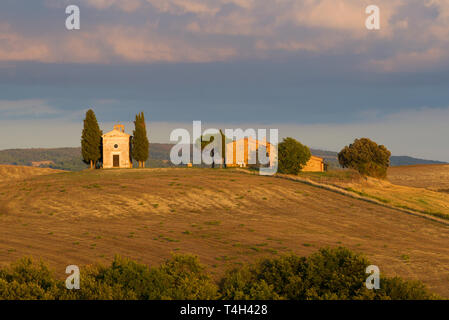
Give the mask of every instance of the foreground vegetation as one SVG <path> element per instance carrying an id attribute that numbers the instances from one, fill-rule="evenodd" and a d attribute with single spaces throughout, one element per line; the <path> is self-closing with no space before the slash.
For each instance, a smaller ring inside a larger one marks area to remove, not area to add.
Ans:
<path id="1" fill-rule="evenodd" d="M 217 284 L 195 257 L 190 255 L 175 255 L 158 267 L 151 267 L 117 256 L 109 267 L 98 265 L 85 267 L 81 271 L 81 288 L 77 290 L 66 290 L 64 281 L 56 279 L 47 266 L 41 262 L 37 263 L 30 258 L 23 258 L 0 271 L 0 299 L 117 299 L 241 299 L 245 300 L 256 299 L 290 299 L 294 300 L 315 299 L 430 299 L 438 297 L 428 292 L 421 282 L 403 280 L 397 277 L 393 278 L 383 277 L 380 283 L 382 287 L 378 290 L 369 290 L 365 287 L 366 267 L 371 264 L 366 258 L 345 248 L 340 247 L 333 249 L 322 249 L 308 257 L 292 255 L 262 260 L 254 264 L 248 264 L 228 271 Z"/>

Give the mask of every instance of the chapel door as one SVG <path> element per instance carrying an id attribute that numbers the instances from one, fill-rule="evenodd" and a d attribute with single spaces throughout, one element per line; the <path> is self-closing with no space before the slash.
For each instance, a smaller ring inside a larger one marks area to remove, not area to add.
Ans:
<path id="1" fill-rule="evenodd" d="M 119 155 L 113 155 L 113 167 L 118 167 L 120 166 L 120 162 Z"/>

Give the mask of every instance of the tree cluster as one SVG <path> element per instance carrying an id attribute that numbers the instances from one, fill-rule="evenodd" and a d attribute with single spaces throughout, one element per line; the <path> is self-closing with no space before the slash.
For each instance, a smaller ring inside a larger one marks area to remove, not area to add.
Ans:
<path id="1" fill-rule="evenodd" d="M 82 157 L 84 162 L 90 164 L 90 168 L 92 169 L 96 168 L 98 163 L 102 162 L 103 152 L 102 136 L 103 134 L 99 127 L 94 111 L 90 108 L 86 113 L 81 139 L 81 147 Z M 149 157 L 149 143 L 147 135 L 144 113 L 142 112 L 137 114 L 134 122 L 135 126 L 131 146 L 131 156 L 139 163 L 139 167 L 145 167 L 145 163 Z"/>
<path id="2" fill-rule="evenodd" d="M 254 299 L 265 300 L 287 299 L 292 300 L 319 300 L 328 299 L 351 300 L 358 299 L 375 300 L 416 300 L 438 298 L 427 290 L 421 282 L 404 280 L 398 277 L 390 278 L 381 276 L 380 289 L 370 290 L 366 288 L 366 269 L 370 264 L 366 258 L 341 247 L 332 249 L 328 248 L 322 249 L 308 257 L 302 257 L 294 255 L 265 259 L 253 264 L 245 264 L 225 273 L 217 283 L 195 256 L 188 255 L 176 255 L 159 266 L 152 267 L 116 256 L 110 266 L 94 265 L 85 267 L 80 269 L 80 290 L 67 290 L 64 281 L 54 275 L 44 263 L 27 258 L 22 259 L 0 270 L 0 300 L 34 299 L 79 300 L 156 300 L 167 299 L 186 300 L 227 299 L 250 300 Z"/>

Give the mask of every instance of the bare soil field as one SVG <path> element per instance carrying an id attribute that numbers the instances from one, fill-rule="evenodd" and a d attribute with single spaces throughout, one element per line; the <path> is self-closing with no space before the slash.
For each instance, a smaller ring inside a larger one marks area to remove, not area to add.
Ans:
<path id="1" fill-rule="evenodd" d="M 54 173 L 62 172 L 61 170 L 57 170 L 46 168 L 39 168 L 23 166 L 5 165 L 0 165 L 0 182 L 7 181 L 7 180 L 16 179 L 28 178 L 32 176 L 46 175 Z"/>
<path id="2" fill-rule="evenodd" d="M 449 165 L 414 165 L 410 166 L 391 167 L 388 171 L 388 178 L 393 184 L 415 187 L 426 188 L 435 191 L 449 192 Z"/>
<path id="3" fill-rule="evenodd" d="M 0 265 L 5 265 L 24 256 L 32 256 L 47 261 L 61 278 L 65 277 L 65 267 L 70 264 L 83 265 L 98 262 L 108 263 L 116 253 L 150 265 L 159 263 L 173 253 L 191 253 L 197 255 L 210 271 L 217 275 L 234 266 L 261 258 L 291 253 L 308 255 L 325 246 L 343 246 L 364 254 L 387 275 L 422 280 L 434 292 L 449 298 L 449 226 L 298 182 L 247 174 L 234 170 L 186 169 L 147 169 L 103 170 L 57 173 L 4 181 L 0 186 Z"/>

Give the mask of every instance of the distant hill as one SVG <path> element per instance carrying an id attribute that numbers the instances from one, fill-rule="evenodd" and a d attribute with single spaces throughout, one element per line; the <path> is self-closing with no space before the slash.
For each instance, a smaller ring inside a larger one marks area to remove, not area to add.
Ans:
<path id="1" fill-rule="evenodd" d="M 0 150 L 0 164 L 16 165 L 23 166 L 37 166 L 41 167 L 73 171 L 79 171 L 87 168 L 88 167 L 82 160 L 81 151 L 81 147 L 73 147 L 71 148 L 42 148 L 20 149 L 16 149 Z M 152 167 L 168 167 L 172 166 L 169 161 L 169 155 L 172 145 L 168 144 L 150 143 L 150 158 L 147 162 L 147 166 Z"/>
<path id="2" fill-rule="evenodd" d="M 18 149 L 0 150 L 0 164 L 6 164 L 24 166 L 32 166 L 34 162 L 52 161 L 52 164 L 43 165 L 39 166 L 42 167 L 58 169 L 74 171 L 80 171 L 88 167 L 84 164 L 81 157 L 81 148 L 55 148 L 51 149 L 39 148 L 33 148 L 31 149 Z"/>
<path id="3" fill-rule="evenodd" d="M 79 171 L 87 168 L 87 166 L 82 160 L 80 147 L 75 147 L 71 148 L 44 148 L 16 149 L 0 150 L 0 164 L 16 165 L 23 166 L 33 166 L 73 171 Z M 170 167 L 175 166 L 170 163 L 169 159 L 170 151 L 174 144 L 150 143 L 150 158 L 147 162 L 147 167 Z M 419 159 L 406 156 L 391 156 L 391 165 L 396 166 L 420 164 L 443 164 L 443 162 Z M 312 154 L 323 158 L 330 167 L 339 167 L 337 153 L 332 151 L 328 151 L 316 149 L 311 149 Z"/>
<path id="4" fill-rule="evenodd" d="M 390 156 L 390 162 L 391 166 L 417 165 L 418 164 L 445 164 L 445 162 L 415 158 L 407 156 Z M 327 151 L 316 149 L 311 149 L 312 154 L 316 156 L 321 157 L 332 167 L 339 167 L 338 160 L 338 152 Z"/>
<path id="5" fill-rule="evenodd" d="M 402 166 L 407 165 L 428 164 L 446 164 L 446 162 L 437 161 L 431 160 L 420 159 L 407 156 L 392 156 L 390 159 L 391 166 Z"/>
<path id="6" fill-rule="evenodd" d="M 328 151 L 316 149 L 310 149 L 312 154 L 312 155 L 323 158 L 326 164 L 327 163 L 329 166 L 329 168 L 339 168 L 340 166 L 338 162 L 338 157 L 337 153 L 332 151 Z"/>

